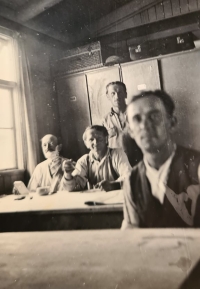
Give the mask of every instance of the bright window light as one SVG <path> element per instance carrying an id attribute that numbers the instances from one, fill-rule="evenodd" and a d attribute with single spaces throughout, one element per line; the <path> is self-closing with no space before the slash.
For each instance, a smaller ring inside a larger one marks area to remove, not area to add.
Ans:
<path id="1" fill-rule="evenodd" d="M 17 167 L 16 160 L 16 154 L 15 150 L 16 146 L 15 141 L 15 130 L 13 114 L 12 90 L 7 88 L 1 88 L 0 86 L 0 153 L 1 157 L 0 166 L 0 170 L 5 169 L 10 169 L 15 168 Z"/>
<path id="2" fill-rule="evenodd" d="M 16 60 L 17 58 L 15 54 L 14 42 L 12 37 L 5 35 L 0 33 L 0 170 L 7 170 L 18 169 L 18 157 L 19 153 L 17 153 L 19 147 L 18 136 L 20 130 L 19 125 L 20 121 L 16 121 L 20 118 L 18 106 L 19 108 L 17 89 L 17 73 Z"/>

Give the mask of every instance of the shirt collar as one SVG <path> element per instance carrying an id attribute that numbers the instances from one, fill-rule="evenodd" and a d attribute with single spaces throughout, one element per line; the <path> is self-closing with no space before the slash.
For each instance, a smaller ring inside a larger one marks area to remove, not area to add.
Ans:
<path id="1" fill-rule="evenodd" d="M 151 167 L 148 163 L 146 159 L 144 159 L 144 163 L 146 168 L 146 176 L 150 182 L 152 195 L 157 198 L 160 202 L 162 204 L 163 204 L 166 190 L 166 186 L 168 179 L 168 177 L 172 160 L 175 154 L 175 148 L 169 158 L 165 161 L 159 169 L 160 170 L 157 170 Z"/>
<path id="2" fill-rule="evenodd" d="M 149 165 L 148 161 L 147 160 L 144 155 L 144 157 L 143 160 L 146 168 L 146 172 L 147 171 L 151 174 L 158 175 L 158 177 L 161 175 L 163 171 L 169 169 L 170 166 L 173 158 L 175 154 L 176 149 L 176 145 L 174 145 L 174 148 L 171 154 L 167 160 L 163 163 L 159 169 L 160 170 L 157 170 Z"/>
<path id="3" fill-rule="evenodd" d="M 112 115 L 117 114 L 114 110 L 112 106 L 111 109 L 110 116 L 114 116 Z"/>

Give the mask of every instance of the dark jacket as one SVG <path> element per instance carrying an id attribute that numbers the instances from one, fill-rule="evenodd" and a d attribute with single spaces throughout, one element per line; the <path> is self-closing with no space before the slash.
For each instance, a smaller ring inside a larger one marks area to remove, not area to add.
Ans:
<path id="1" fill-rule="evenodd" d="M 177 212 L 165 193 L 164 202 L 162 205 L 152 194 L 150 184 L 146 176 L 146 170 L 143 160 L 138 165 L 133 168 L 131 173 L 124 185 L 124 195 L 125 199 L 124 206 L 124 217 L 125 221 L 131 224 L 134 224 L 134 213 L 136 213 L 139 219 L 139 227 L 190 227 Z M 167 186 L 177 195 L 183 193 L 188 194 L 188 188 L 196 187 L 199 192 L 197 171 L 200 161 L 200 153 L 192 150 L 177 146 L 176 152 L 171 164 L 167 182 Z M 193 226 L 200 226 L 199 217 L 200 208 L 196 209 Z M 188 199 L 184 204 L 189 214 L 191 215 L 192 201 L 189 197 Z M 200 199 L 198 197 L 197 205 L 199 208 Z"/>

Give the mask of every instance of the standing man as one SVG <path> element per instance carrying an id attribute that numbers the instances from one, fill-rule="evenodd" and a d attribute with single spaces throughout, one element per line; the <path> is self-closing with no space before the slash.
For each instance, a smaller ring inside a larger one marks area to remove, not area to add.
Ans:
<path id="1" fill-rule="evenodd" d="M 198 170 L 200 159 L 200 155 L 198 152 L 176 145 L 173 139 L 173 135 L 176 125 L 176 119 L 174 115 L 174 103 L 170 96 L 163 91 L 157 90 L 155 91 L 147 91 L 133 97 L 127 108 L 127 117 L 129 124 L 130 132 L 130 136 L 135 139 L 137 144 L 143 152 L 143 159 L 138 165 L 134 167 L 124 186 L 124 220 L 121 229 L 137 227 L 188 227 L 200 225 L 200 208 Z"/>
<path id="2" fill-rule="evenodd" d="M 125 127 L 125 120 L 126 102 L 127 94 L 126 87 L 124 83 L 119 81 L 109 83 L 106 87 L 106 94 L 112 105 L 111 110 L 112 111 L 108 113 L 103 120 L 103 126 L 105 126 L 108 131 L 109 137 L 109 147 L 114 148 L 122 148 L 122 133 Z"/>
<path id="3" fill-rule="evenodd" d="M 127 92 L 126 87 L 124 83 L 119 81 L 109 83 L 106 87 L 106 94 L 112 105 L 111 110 L 105 117 L 103 120 L 103 126 L 105 126 L 108 131 L 109 137 L 109 144 L 108 144 L 110 148 L 123 148 L 127 155 L 129 162 L 132 166 L 136 165 L 142 158 L 142 154 L 140 150 L 133 139 L 131 139 L 127 131 L 126 122 L 126 106 Z"/>

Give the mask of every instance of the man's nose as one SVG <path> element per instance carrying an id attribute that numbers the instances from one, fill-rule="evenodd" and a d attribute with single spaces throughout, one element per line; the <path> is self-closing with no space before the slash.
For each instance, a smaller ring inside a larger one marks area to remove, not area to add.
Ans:
<path id="1" fill-rule="evenodd" d="M 48 142 L 47 146 L 47 150 L 50 150 L 51 148 L 51 146 Z"/>
<path id="2" fill-rule="evenodd" d="M 95 137 L 93 140 L 93 144 L 97 145 L 95 144 L 97 144 L 97 139 Z"/>
<path id="3" fill-rule="evenodd" d="M 140 128 L 144 129 L 148 129 L 149 127 L 149 119 L 145 116 L 144 115 L 141 119 L 140 124 Z"/>
<path id="4" fill-rule="evenodd" d="M 119 98 L 119 94 L 116 92 L 114 96 L 114 100 L 118 100 Z"/>

